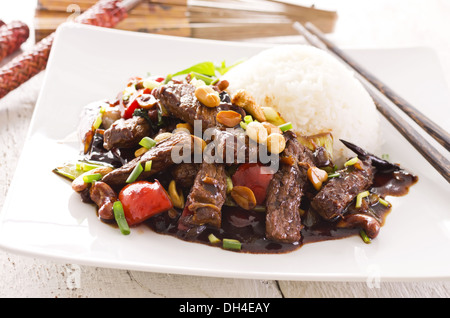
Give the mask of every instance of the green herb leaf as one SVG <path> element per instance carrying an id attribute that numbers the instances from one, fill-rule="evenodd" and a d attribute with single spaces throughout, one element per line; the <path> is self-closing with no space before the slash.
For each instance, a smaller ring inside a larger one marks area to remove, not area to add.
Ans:
<path id="1" fill-rule="evenodd" d="M 239 60 L 230 66 L 226 66 L 226 65 L 225 61 L 222 62 L 220 66 L 216 66 L 215 69 L 222 75 L 226 74 L 229 70 L 243 62 L 245 61 L 243 60 Z"/>
<path id="2" fill-rule="evenodd" d="M 192 72 L 193 72 L 209 76 L 215 76 L 215 67 L 213 63 L 208 61 L 206 62 L 202 62 L 194 65 L 188 68 L 178 72 L 172 75 L 172 77 L 174 77 L 180 75 L 188 74 Z"/>

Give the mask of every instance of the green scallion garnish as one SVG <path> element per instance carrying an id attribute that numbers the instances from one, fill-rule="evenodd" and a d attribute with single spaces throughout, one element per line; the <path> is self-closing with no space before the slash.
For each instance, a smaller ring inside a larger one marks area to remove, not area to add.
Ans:
<path id="1" fill-rule="evenodd" d="M 364 243 L 368 244 L 372 243 L 371 242 L 370 236 L 369 238 L 367 234 L 364 230 L 360 230 L 360 233 L 359 233 L 364 242 Z"/>
<path id="2" fill-rule="evenodd" d="M 212 233 L 208 235 L 208 238 L 211 244 L 216 244 L 221 242 L 222 241 L 218 238 Z"/>
<path id="3" fill-rule="evenodd" d="M 246 123 L 241 121 L 240 123 L 240 127 L 244 130 L 248 129 L 247 128 L 247 124 Z"/>
<path id="4" fill-rule="evenodd" d="M 253 119 L 251 115 L 246 115 L 244 118 L 245 125 L 246 124 L 248 124 L 253 121 Z"/>
<path id="5" fill-rule="evenodd" d="M 144 171 L 147 172 L 151 171 L 152 164 L 152 160 L 148 160 L 150 161 L 145 162 Z"/>
<path id="6" fill-rule="evenodd" d="M 86 183 L 92 183 L 92 182 L 100 180 L 102 178 L 102 174 L 98 173 L 94 173 L 96 174 L 91 174 L 83 176 L 83 181 Z"/>
<path id="7" fill-rule="evenodd" d="M 340 175 L 341 174 L 336 172 L 334 173 L 328 174 L 328 178 L 330 178 L 339 177 Z"/>
<path id="8" fill-rule="evenodd" d="M 227 249 L 240 250 L 241 250 L 242 244 L 238 240 L 232 239 L 223 239 L 223 248 Z"/>
<path id="9" fill-rule="evenodd" d="M 356 199 L 356 203 L 355 207 L 357 208 L 361 207 L 362 203 L 362 199 L 365 197 L 369 196 L 369 191 L 365 191 L 363 192 L 362 192 L 358 194 Z"/>
<path id="10" fill-rule="evenodd" d="M 144 170 L 140 162 L 135 166 L 135 167 L 129 176 L 126 181 L 126 183 L 131 183 L 135 181 L 139 176 L 142 172 Z"/>
<path id="11" fill-rule="evenodd" d="M 149 137 L 143 137 L 139 143 L 139 145 L 147 149 L 150 149 L 156 145 L 156 141 Z"/>
<path id="12" fill-rule="evenodd" d="M 115 201 L 113 205 L 113 210 L 115 219 L 120 230 L 122 234 L 126 235 L 130 234 L 130 229 L 125 217 L 123 207 L 121 202 L 119 201 Z"/>
<path id="13" fill-rule="evenodd" d="M 227 194 L 231 193 L 231 192 L 233 188 L 233 183 L 231 177 L 227 175 L 226 178 L 226 183 L 227 187 L 226 188 L 226 192 Z"/>
<path id="14" fill-rule="evenodd" d="M 387 207 L 391 204 L 389 202 L 385 200 L 380 197 L 379 199 L 379 203 L 386 207 Z"/>
<path id="15" fill-rule="evenodd" d="M 282 132 L 284 132 L 293 128 L 292 123 L 290 122 L 283 124 L 279 126 L 278 126 Z"/>
<path id="16" fill-rule="evenodd" d="M 76 165 L 76 169 L 82 171 L 89 171 L 96 168 L 103 167 L 103 165 L 97 164 L 93 164 L 85 162 L 77 162 Z"/>
<path id="17" fill-rule="evenodd" d="M 345 167 L 353 165 L 357 163 L 359 159 L 357 158 L 359 157 L 355 157 L 351 159 L 344 163 L 344 165 Z"/>
<path id="18" fill-rule="evenodd" d="M 94 130 L 98 129 L 101 126 L 102 122 L 102 114 L 99 114 L 93 124 L 93 126 Z"/>

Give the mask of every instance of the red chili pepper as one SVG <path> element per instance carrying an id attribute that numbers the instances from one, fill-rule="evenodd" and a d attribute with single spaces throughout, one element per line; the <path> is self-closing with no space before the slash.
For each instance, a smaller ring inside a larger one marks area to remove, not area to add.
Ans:
<path id="1" fill-rule="evenodd" d="M 136 97 L 134 97 L 128 104 L 124 109 L 122 116 L 124 119 L 128 119 L 132 117 L 135 110 L 140 107 L 139 103 Z"/>
<path id="2" fill-rule="evenodd" d="M 129 184 L 122 189 L 119 194 L 119 200 L 122 204 L 127 222 L 130 226 L 138 224 L 144 221 L 150 217 L 173 208 L 172 202 L 168 194 L 157 179 L 156 182 L 140 181 Z"/>
<path id="3" fill-rule="evenodd" d="M 162 82 L 166 79 L 163 77 L 159 77 L 154 80 L 158 82 Z"/>

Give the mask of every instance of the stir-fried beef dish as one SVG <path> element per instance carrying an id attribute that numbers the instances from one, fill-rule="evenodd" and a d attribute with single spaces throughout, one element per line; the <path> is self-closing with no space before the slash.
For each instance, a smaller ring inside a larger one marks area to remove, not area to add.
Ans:
<path id="1" fill-rule="evenodd" d="M 158 233 L 175 236 L 180 239 L 247 253 L 282 253 L 294 250 L 307 243 L 359 235 L 367 242 L 376 238 L 392 207 L 386 197 L 407 195 L 410 186 L 417 182 L 417 177 L 397 165 L 371 154 L 348 141 L 341 141 L 354 152 L 354 157 L 345 158 L 345 163 L 338 168 L 333 157 L 333 137 L 328 131 L 312 136 L 300 135 L 284 117 L 289 115 L 263 109 L 248 92 L 242 90 L 232 93 L 228 92 L 228 83 L 221 79 L 208 83 L 190 73 L 180 79 L 153 77 L 149 79 L 131 78 L 124 91 L 112 100 L 89 104 L 85 110 L 80 127 L 82 147 L 81 160 L 56 168 L 55 172 L 72 180 L 72 188 L 79 193 L 83 201 L 96 206 L 100 220 L 118 227 L 123 234 L 130 234 L 135 226 L 146 225 Z"/>

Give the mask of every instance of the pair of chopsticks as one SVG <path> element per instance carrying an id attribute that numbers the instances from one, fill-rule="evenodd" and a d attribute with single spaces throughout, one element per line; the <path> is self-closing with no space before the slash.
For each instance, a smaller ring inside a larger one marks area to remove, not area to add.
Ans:
<path id="1" fill-rule="evenodd" d="M 311 23 L 302 24 L 295 22 L 293 26 L 305 39 L 309 44 L 320 49 L 327 51 L 356 72 L 356 77 L 366 89 L 372 98 L 378 110 L 411 144 L 450 184 L 450 161 L 430 143 L 392 108 L 391 104 L 395 105 L 407 115 L 448 151 L 450 151 L 450 134 L 419 111 L 390 88 L 352 59 L 336 45 L 327 39 L 321 31 Z"/>

